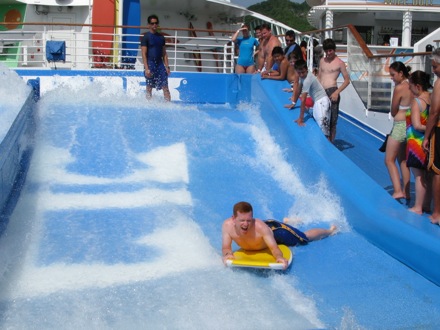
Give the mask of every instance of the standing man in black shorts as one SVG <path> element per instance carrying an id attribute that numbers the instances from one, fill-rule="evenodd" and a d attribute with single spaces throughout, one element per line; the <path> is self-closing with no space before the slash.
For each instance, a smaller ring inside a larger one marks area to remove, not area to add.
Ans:
<path id="1" fill-rule="evenodd" d="M 152 89 L 155 88 L 159 90 L 163 89 L 164 97 L 167 102 L 171 100 L 170 92 L 168 86 L 168 77 L 170 73 L 170 69 L 165 44 L 165 37 L 157 31 L 159 23 L 159 18 L 155 15 L 148 16 L 149 32 L 145 33 L 141 41 L 141 49 L 143 62 L 145 71 L 147 100 L 152 98 Z"/>
<path id="2" fill-rule="evenodd" d="M 325 55 L 320 61 L 318 72 L 318 79 L 325 90 L 331 102 L 330 113 L 331 111 L 330 120 L 330 131 L 329 140 L 333 143 L 336 136 L 336 128 L 339 111 L 340 94 L 350 83 L 348 72 L 347 72 L 345 63 L 336 55 L 336 43 L 331 39 L 326 39 L 323 43 L 323 48 Z M 338 88 L 337 81 L 340 74 L 343 74 L 344 81 Z"/>

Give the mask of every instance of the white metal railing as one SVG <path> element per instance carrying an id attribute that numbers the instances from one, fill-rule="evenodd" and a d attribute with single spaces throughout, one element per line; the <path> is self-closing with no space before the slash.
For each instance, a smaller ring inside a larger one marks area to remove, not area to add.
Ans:
<path id="1" fill-rule="evenodd" d="M 89 69 L 98 68 L 143 70 L 142 59 L 140 49 L 140 43 L 141 35 L 100 33 L 87 31 L 83 32 L 53 29 L 49 30 L 46 26 L 42 26 L 39 31 L 31 30 L 10 31 L 0 32 L 0 62 L 12 67 L 47 68 L 54 67 L 72 69 Z M 224 31 L 221 36 L 190 37 L 186 29 L 173 30 L 172 35 L 166 35 L 167 54 L 172 71 L 191 71 L 232 73 L 234 69 L 234 45 L 231 41 L 230 32 Z M 66 41 L 66 62 L 48 63 L 46 53 L 46 43 L 50 40 Z M 128 41 L 133 39 L 138 41 Z"/>
<path id="2" fill-rule="evenodd" d="M 141 35 L 135 34 L 107 33 L 91 32 L 92 26 L 82 26 L 80 31 L 71 27 L 76 25 L 43 25 L 25 27 L 21 30 L 12 30 L 0 32 L 0 62 L 12 67 L 83 69 L 108 69 L 143 70 L 142 56 L 140 50 Z M 346 33 L 347 45 L 338 46 L 338 54 L 344 48 L 349 71 L 352 81 L 365 105 L 365 109 L 389 109 L 392 86 L 386 69 L 393 60 L 402 60 L 396 56 L 395 52 L 406 51 L 403 61 L 412 66 L 414 70 L 420 68 L 425 68 L 426 55 L 411 55 L 412 49 L 403 49 L 367 46 L 361 39 L 353 36 L 354 27 L 335 28 Z M 172 71 L 190 71 L 230 73 L 234 72 L 235 54 L 235 48 L 231 40 L 232 31 L 217 31 L 199 30 L 205 33 L 207 32 L 220 35 L 196 37 L 193 29 L 165 29 L 169 33 L 165 35 L 169 61 Z M 46 43 L 50 40 L 60 40 L 66 42 L 66 62 L 48 63 L 46 55 Z M 324 29 L 309 35 L 316 38 Z M 309 47 L 310 55 L 309 60 L 313 57 L 313 47 Z"/>
<path id="3" fill-rule="evenodd" d="M 413 47 L 396 47 L 372 45 L 366 45 L 364 41 L 352 24 L 339 27 L 308 32 L 311 38 L 319 39 L 322 42 L 325 38 L 325 33 L 329 31 L 338 32 L 340 37 L 339 40 L 343 40 L 347 44 L 337 44 L 337 50 L 338 56 L 346 62 L 348 71 L 352 84 L 362 101 L 367 112 L 372 111 L 388 113 L 390 108 L 392 93 L 394 86 L 390 78 L 388 69 L 392 62 L 396 61 L 400 61 L 412 68 L 412 71 L 423 70 L 429 73 L 431 72 L 429 58 L 430 54 L 419 48 L 417 53 Z M 423 40 L 424 44 L 433 44 L 434 40 L 437 35 L 436 31 Z M 309 45 L 309 68 L 312 64 L 313 54 L 313 48 Z M 440 36 L 440 28 L 438 34 Z"/>

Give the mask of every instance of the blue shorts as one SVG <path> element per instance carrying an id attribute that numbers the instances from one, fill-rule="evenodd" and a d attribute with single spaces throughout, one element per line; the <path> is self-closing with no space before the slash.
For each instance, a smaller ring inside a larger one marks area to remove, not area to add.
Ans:
<path id="1" fill-rule="evenodd" d="M 308 244 L 309 240 L 305 234 L 299 230 L 289 225 L 280 222 L 275 220 L 265 220 L 265 222 L 273 232 L 277 244 L 283 244 L 287 246 L 294 246 L 299 244 L 302 245 Z"/>
<path id="2" fill-rule="evenodd" d="M 151 77 L 150 78 L 146 78 L 146 82 L 148 86 L 152 88 L 157 88 L 155 89 L 160 90 L 164 87 L 168 87 L 168 75 L 165 67 L 163 62 L 161 61 L 148 60 L 148 66 L 151 73 Z"/>

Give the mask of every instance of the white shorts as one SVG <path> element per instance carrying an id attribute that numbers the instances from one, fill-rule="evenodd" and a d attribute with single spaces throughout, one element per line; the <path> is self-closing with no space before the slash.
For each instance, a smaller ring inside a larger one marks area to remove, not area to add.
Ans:
<path id="1" fill-rule="evenodd" d="M 330 109 L 331 103 L 329 98 L 327 96 L 315 101 L 313 108 L 313 116 L 318 125 L 326 137 L 328 137 L 330 132 Z"/>

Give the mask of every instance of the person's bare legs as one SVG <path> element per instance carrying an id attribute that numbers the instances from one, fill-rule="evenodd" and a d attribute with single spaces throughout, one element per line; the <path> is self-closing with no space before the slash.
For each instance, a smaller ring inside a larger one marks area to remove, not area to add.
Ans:
<path id="1" fill-rule="evenodd" d="M 147 85 L 146 90 L 146 97 L 149 101 L 152 97 L 152 87 L 151 87 Z"/>
<path id="2" fill-rule="evenodd" d="M 171 97 L 170 92 L 168 86 L 164 86 L 163 88 L 163 92 L 165 101 L 169 102 L 171 101 Z"/>
<path id="3" fill-rule="evenodd" d="M 407 198 L 402 190 L 400 178 L 400 174 L 396 164 L 396 160 L 399 152 L 401 143 L 395 140 L 390 136 L 387 141 L 385 156 L 385 164 L 388 170 L 393 187 L 393 198 L 397 199 L 402 198 Z"/>
<path id="4" fill-rule="evenodd" d="M 426 186 L 425 200 L 424 201 L 422 210 L 427 213 L 431 213 L 432 205 L 432 182 L 433 176 L 432 172 L 425 170 L 423 171 L 424 175 Z"/>
<path id="5" fill-rule="evenodd" d="M 406 142 L 400 144 L 400 150 L 399 148 L 398 159 L 397 157 L 400 166 L 400 170 L 402 177 L 403 187 L 402 189 L 406 199 L 409 200 L 410 198 L 410 182 L 411 174 L 410 170 L 407 166 L 406 161 Z"/>
<path id="6" fill-rule="evenodd" d="M 423 212 L 425 200 L 426 190 L 426 188 L 425 171 L 422 170 L 417 168 L 412 168 L 412 171 L 414 175 L 415 181 L 415 203 L 413 207 L 408 209 L 410 211 L 421 215 Z"/>
<path id="7" fill-rule="evenodd" d="M 297 226 L 298 225 L 302 222 L 301 218 L 297 217 L 293 217 L 289 218 L 288 217 L 284 217 L 283 219 L 283 223 L 284 223 Z"/>
<path id="8" fill-rule="evenodd" d="M 246 73 L 246 71 L 244 67 L 242 66 L 237 64 L 235 67 L 235 73 L 238 74 Z"/>
<path id="9" fill-rule="evenodd" d="M 334 225 L 330 225 L 332 226 L 328 229 L 318 228 L 311 229 L 306 231 L 305 234 L 309 240 L 310 241 L 314 241 L 322 239 L 332 235 L 336 234 L 338 228 Z"/>
<path id="10" fill-rule="evenodd" d="M 256 68 L 255 65 L 250 65 L 252 66 L 248 66 L 246 69 L 246 73 L 251 74 L 255 73 L 256 72 Z"/>
<path id="11" fill-rule="evenodd" d="M 336 135 L 336 128 L 335 126 L 333 130 L 332 128 L 332 130 L 329 137 L 330 142 L 334 143 Z"/>
<path id="12" fill-rule="evenodd" d="M 431 216 L 430 217 L 431 223 L 435 224 L 440 225 L 440 175 L 438 174 L 434 174 L 433 177 L 432 181 L 432 185 L 433 205 L 433 212 Z"/>

